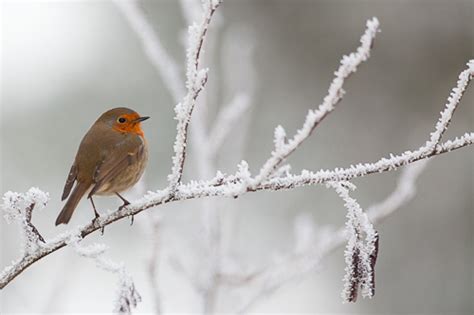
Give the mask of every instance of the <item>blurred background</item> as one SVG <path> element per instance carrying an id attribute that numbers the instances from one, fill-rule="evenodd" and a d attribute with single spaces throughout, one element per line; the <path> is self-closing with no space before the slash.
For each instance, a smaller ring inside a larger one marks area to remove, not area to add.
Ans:
<path id="1" fill-rule="evenodd" d="M 210 67 L 209 84 L 200 102 L 208 106 L 199 112 L 211 126 L 220 107 L 231 102 L 236 93 L 246 93 L 251 104 L 213 162 L 222 172 L 233 173 L 239 160 L 245 159 L 255 174 L 272 150 L 273 129 L 280 123 L 291 135 L 301 126 L 307 111 L 321 103 L 342 55 L 355 50 L 368 18 L 378 16 L 382 31 L 377 37 L 371 58 L 346 82 L 346 94 L 339 106 L 289 160 L 294 172 L 342 167 L 355 163 L 375 161 L 382 156 L 420 147 L 429 136 L 451 90 L 468 60 L 474 57 L 474 4 L 473 0 L 408 1 L 226 0 L 219 8 L 206 43 L 205 66 Z M 82 136 L 101 113 L 113 107 L 126 106 L 153 118 L 143 124 L 150 146 L 150 159 L 143 185 L 145 191 L 164 188 L 171 165 L 172 147 L 175 135 L 174 99 L 147 57 L 138 38 L 117 6 L 110 1 L 2 1 L 0 157 L 0 192 L 13 191 L 24 192 L 34 185 L 50 193 L 51 201 L 45 209 L 34 213 L 33 221 L 46 239 L 66 230 L 68 226 L 54 227 L 54 221 L 62 206 L 60 194 Z M 256 303 L 249 311 L 265 313 L 376 314 L 474 314 L 474 193 L 473 189 L 474 151 L 469 147 L 434 158 L 417 181 L 417 197 L 377 227 L 381 236 L 375 298 L 342 305 L 340 295 L 344 267 L 343 248 L 324 259 L 321 266 Z M 199 295 L 171 261 L 176 256 L 198 278 L 202 269 L 199 262 L 205 256 L 203 246 L 202 202 L 192 200 L 150 209 L 136 217 L 133 227 L 124 220 L 106 227 L 104 237 L 96 233 L 83 242 L 108 244 L 107 258 L 124 262 L 143 300 L 135 312 L 152 313 L 156 308 L 149 276 L 149 259 L 155 239 L 149 217 L 160 218 L 160 252 L 158 280 L 161 306 L 165 312 L 201 312 L 203 305 Z M 255 266 L 293 249 L 295 219 L 304 213 L 318 227 L 344 225 L 346 210 L 335 192 L 316 186 L 287 191 L 250 193 L 239 198 L 210 201 L 223 213 L 223 248 L 244 265 Z M 116 276 L 96 267 L 92 260 L 80 257 L 68 247 L 55 253 L 32 266 L 0 292 L 0 313 L 99 313 L 111 311 L 117 282 Z M 161 39 L 162 45 L 180 66 L 184 86 L 184 42 L 187 23 L 178 0 L 139 1 L 139 6 Z M 384 199 L 393 189 L 400 171 L 368 176 L 354 181 L 358 189 L 353 195 L 364 208 Z M 474 129 L 474 87 L 468 89 L 445 137 L 452 138 Z M 1 269 L 19 256 L 20 241 L 17 226 L 1 221 Z M 214 311 L 232 313 L 243 298 L 240 293 L 222 287 Z M 185 180 L 200 178 L 196 162 L 200 147 L 191 145 L 185 170 Z M 69 225 L 85 224 L 93 218 L 89 203 L 83 200 Z M 102 213 L 121 204 L 114 198 L 95 198 Z M 126 194 L 131 200 L 140 196 L 140 191 Z"/>

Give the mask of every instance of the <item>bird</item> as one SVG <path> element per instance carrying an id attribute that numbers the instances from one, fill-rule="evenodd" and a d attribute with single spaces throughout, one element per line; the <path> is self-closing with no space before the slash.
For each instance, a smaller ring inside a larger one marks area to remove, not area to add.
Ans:
<path id="1" fill-rule="evenodd" d="M 123 203 L 119 210 L 130 204 L 120 193 L 128 189 L 137 183 L 143 174 L 148 158 L 148 145 L 140 124 L 151 117 L 141 116 L 133 110 L 125 107 L 119 107 L 108 110 L 101 115 L 90 128 L 83 138 L 77 151 L 73 164 L 70 169 L 63 191 L 61 201 L 67 200 L 56 220 L 55 225 L 67 224 L 82 197 L 87 194 L 87 199 L 90 199 L 95 217 L 93 221 L 99 218 L 93 199 L 94 195 L 117 195 Z"/>

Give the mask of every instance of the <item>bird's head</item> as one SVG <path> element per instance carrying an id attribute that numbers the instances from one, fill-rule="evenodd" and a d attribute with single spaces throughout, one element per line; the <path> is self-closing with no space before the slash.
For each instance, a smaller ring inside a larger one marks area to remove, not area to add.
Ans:
<path id="1" fill-rule="evenodd" d="M 136 112 L 128 108 L 120 107 L 109 110 L 100 116 L 97 122 L 105 123 L 113 129 L 119 132 L 126 133 L 134 133 L 143 136 L 144 134 L 141 128 L 141 122 L 151 117 L 146 116 L 141 116 Z"/>

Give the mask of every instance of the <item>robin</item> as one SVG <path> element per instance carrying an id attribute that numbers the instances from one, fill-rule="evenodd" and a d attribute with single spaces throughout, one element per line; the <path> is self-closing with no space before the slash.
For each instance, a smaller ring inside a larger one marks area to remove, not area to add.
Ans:
<path id="1" fill-rule="evenodd" d="M 141 116 L 133 110 L 121 107 L 112 109 L 102 114 L 85 135 L 81 142 L 63 190 L 62 200 L 68 199 L 56 220 L 56 225 L 68 223 L 81 198 L 86 194 L 92 205 L 94 211 L 95 219 L 99 217 L 92 198 L 95 195 L 117 195 L 123 202 L 122 208 L 131 203 L 119 194 L 136 184 L 144 172 L 148 157 L 147 145 L 141 126 L 141 122 L 149 118 Z"/>

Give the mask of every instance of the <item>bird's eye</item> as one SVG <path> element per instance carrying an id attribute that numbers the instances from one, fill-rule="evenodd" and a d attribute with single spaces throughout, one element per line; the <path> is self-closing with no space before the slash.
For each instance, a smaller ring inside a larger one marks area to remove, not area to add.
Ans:
<path id="1" fill-rule="evenodd" d="M 121 116 L 118 120 L 119 123 L 125 123 L 126 121 L 126 119 L 122 117 Z"/>

